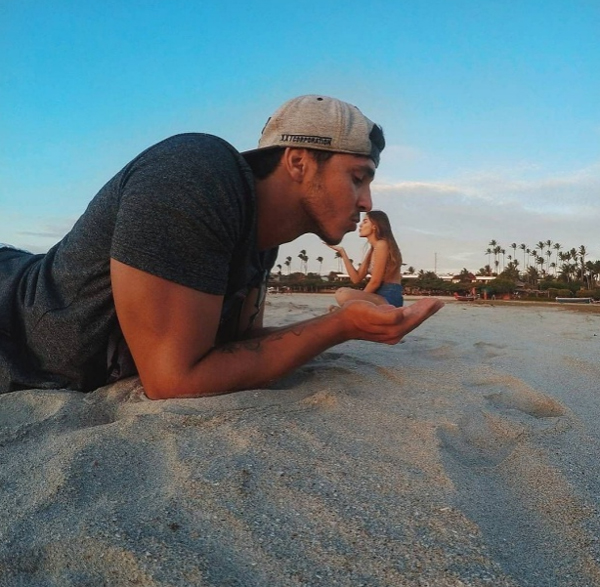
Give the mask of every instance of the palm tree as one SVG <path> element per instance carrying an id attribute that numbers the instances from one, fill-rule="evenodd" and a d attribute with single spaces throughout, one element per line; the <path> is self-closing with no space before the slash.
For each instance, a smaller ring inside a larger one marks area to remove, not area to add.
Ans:
<path id="1" fill-rule="evenodd" d="M 590 280 L 588 283 L 588 289 L 592 289 L 596 288 L 598 280 L 600 276 L 600 260 L 598 260 L 593 262 L 588 260 L 586 263 L 586 268 L 588 271 L 588 275 Z"/>
<path id="2" fill-rule="evenodd" d="M 413 266 L 409 266 L 406 271 L 406 273 L 411 275 L 415 273 L 415 268 Z"/>
<path id="3" fill-rule="evenodd" d="M 540 265 L 541 270 L 541 274 L 544 275 L 545 273 L 544 267 L 545 261 L 544 257 L 540 255 L 536 258 L 536 262 L 539 266 Z"/>
<path id="4" fill-rule="evenodd" d="M 546 252 L 546 255 L 548 259 L 547 264 L 547 273 L 549 274 L 550 265 L 550 261 L 553 253 L 552 252 L 549 248 Z"/>
<path id="5" fill-rule="evenodd" d="M 323 257 L 320 256 L 316 259 L 319 264 L 319 274 L 323 273 L 322 272 L 322 264 L 324 260 Z"/>
<path id="6" fill-rule="evenodd" d="M 501 251 L 501 247 L 500 246 L 496 246 L 493 250 L 495 259 L 494 262 L 495 269 L 496 271 L 496 276 L 498 273 L 498 269 L 499 263 L 498 256 Z"/>
<path id="7" fill-rule="evenodd" d="M 581 270 L 581 281 L 584 281 L 585 267 L 585 257 L 587 253 L 586 249 L 584 245 L 580 245 L 578 253 L 580 258 Z"/>
<path id="8" fill-rule="evenodd" d="M 594 288 L 598 282 L 600 278 L 600 260 L 597 260 L 593 262 L 593 269 L 595 276 L 595 281 Z"/>
<path id="9" fill-rule="evenodd" d="M 559 278 L 565 281 L 570 282 L 571 278 L 571 273 L 570 268 L 571 266 L 566 262 L 561 265 L 559 274 Z"/>
<path id="10" fill-rule="evenodd" d="M 512 259 L 508 264 L 506 268 L 503 272 L 503 274 L 511 279 L 515 280 L 515 281 L 520 279 L 518 268 L 519 263 L 517 259 Z M 510 255 L 509 258 L 510 260 Z"/>
<path id="11" fill-rule="evenodd" d="M 540 255 L 541 256 L 543 257 L 544 249 L 546 245 L 546 243 L 542 241 L 539 241 L 536 246 L 537 249 L 539 249 L 539 255 L 538 255 L 536 250 L 536 263 L 539 263 L 538 259 Z"/>
<path id="12" fill-rule="evenodd" d="M 308 257 L 306 253 L 306 250 L 301 250 L 298 256 L 300 258 L 301 262 L 301 272 L 303 268 L 306 275 L 308 269 L 307 265 Z"/>
<path id="13" fill-rule="evenodd" d="M 546 247 L 549 251 L 553 244 L 553 241 L 550 239 L 548 239 L 543 243 L 545 247 L 545 249 Z M 546 251 L 546 254 L 548 257 L 547 253 Z"/>
<path id="14" fill-rule="evenodd" d="M 533 266 L 529 266 L 527 272 L 527 281 L 532 285 L 536 286 L 538 282 L 539 278 L 539 273 L 537 269 Z"/>
<path id="15" fill-rule="evenodd" d="M 494 255 L 494 263 L 497 268 L 498 263 L 497 262 L 497 256 L 499 252 L 500 248 L 497 241 L 494 239 L 492 239 L 489 244 L 492 248 L 492 252 Z"/>
<path id="16" fill-rule="evenodd" d="M 564 252 L 559 252 L 558 255 L 559 260 L 561 261 L 560 272 L 561 277 L 566 277 L 569 282 L 569 276 L 566 270 L 569 261 L 571 256 L 570 251 L 566 251 Z"/>
<path id="17" fill-rule="evenodd" d="M 488 265 L 490 265 L 490 256 L 493 252 L 491 248 L 489 247 L 488 247 L 485 252 L 486 253 L 483 253 L 488 255 Z"/>
<path id="18" fill-rule="evenodd" d="M 567 251 L 559 253 L 559 258 L 561 262 L 559 277 L 569 282 L 570 282 L 574 274 L 574 268 L 576 271 L 576 264 L 570 262 L 575 259 L 577 259 L 573 257 L 572 250 Z"/>
<path id="19" fill-rule="evenodd" d="M 578 253 L 576 248 L 571 248 L 570 250 L 571 260 L 576 261 L 578 257 Z"/>
<path id="20" fill-rule="evenodd" d="M 525 256 L 527 248 L 527 246 L 525 243 L 521 243 L 519 246 L 519 247 L 523 252 L 523 265 L 525 268 L 526 264 L 526 260 Z"/>
<path id="21" fill-rule="evenodd" d="M 282 269 L 282 265 L 280 264 L 275 265 L 277 266 L 278 270 L 278 275 L 281 275 Z"/>
<path id="22" fill-rule="evenodd" d="M 460 277 L 461 282 L 466 282 L 471 280 L 471 273 L 466 267 L 462 269 L 458 275 L 459 279 Z"/>
<path id="23" fill-rule="evenodd" d="M 536 262 L 537 263 L 538 254 L 538 250 L 536 249 L 532 249 L 530 252 L 530 257 L 533 257 L 535 261 L 534 263 L 534 267 Z"/>
<path id="24" fill-rule="evenodd" d="M 565 271 L 568 277 L 568 282 L 577 278 L 578 271 L 577 252 L 575 249 L 571 249 L 568 254 L 568 258 L 570 262 L 566 265 Z"/>
<path id="25" fill-rule="evenodd" d="M 287 256 L 285 261 L 284 263 L 288 269 L 288 275 L 290 274 L 291 268 L 291 264 L 292 258 L 291 256 Z"/>
<path id="26" fill-rule="evenodd" d="M 560 250 L 561 252 L 562 246 L 560 243 L 557 242 L 555 243 L 554 243 L 553 247 L 556 252 L 555 263 L 558 267 L 559 255 Z"/>
<path id="27" fill-rule="evenodd" d="M 338 263 L 338 272 L 341 273 L 342 273 L 343 269 L 343 262 L 341 254 L 337 251 L 336 251 L 335 255 L 335 259 L 337 259 Z"/>

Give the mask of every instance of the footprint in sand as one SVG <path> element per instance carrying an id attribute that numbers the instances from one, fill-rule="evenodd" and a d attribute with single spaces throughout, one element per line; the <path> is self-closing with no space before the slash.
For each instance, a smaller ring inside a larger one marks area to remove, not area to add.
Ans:
<path id="1" fill-rule="evenodd" d="M 522 437 L 528 433 L 523 425 L 513 423 L 505 419 L 484 411 L 479 411 L 467 415 L 460 419 L 457 424 L 451 424 L 440 427 L 438 434 L 444 448 L 458 460 L 471 467 L 493 467 L 498 465 L 510 455 Z"/>
<path id="2" fill-rule="evenodd" d="M 559 418 L 567 413 L 565 407 L 555 400 L 523 385 L 517 385 L 513 383 L 513 387 L 508 386 L 501 390 L 484 396 L 494 411 L 478 410 L 466 415 L 455 424 L 447 425 L 440 428 L 438 434 L 444 448 L 458 460 L 469 466 L 480 467 L 496 467 L 514 451 L 518 444 L 535 435 L 550 430 L 559 432 L 564 429 L 556 424 Z M 492 381 L 488 385 L 498 387 L 500 381 Z M 503 381 L 504 385 L 510 382 Z"/>
<path id="3" fill-rule="evenodd" d="M 473 345 L 483 358 L 493 358 L 502 355 L 502 351 L 506 348 L 506 345 L 502 345 L 490 343 L 482 342 L 481 341 L 473 344 Z"/>
<path id="4" fill-rule="evenodd" d="M 488 401 L 495 407 L 513 409 L 518 410 L 536 418 L 550 418 L 562 416 L 566 413 L 564 406 L 552 398 L 528 389 L 506 389 L 499 392 L 490 394 L 485 396 Z"/>

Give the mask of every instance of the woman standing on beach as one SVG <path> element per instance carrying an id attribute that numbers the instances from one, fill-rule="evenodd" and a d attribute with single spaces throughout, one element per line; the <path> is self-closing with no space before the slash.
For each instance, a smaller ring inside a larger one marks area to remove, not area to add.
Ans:
<path id="1" fill-rule="evenodd" d="M 337 290 L 335 296 L 337 302 L 340 306 L 351 300 L 362 300 L 371 302 L 378 305 L 389 304 L 400 308 L 403 304 L 403 289 L 401 283 L 401 274 L 402 256 L 392 232 L 387 214 L 381 211 L 369 211 L 364 217 L 359 227 L 359 235 L 367 240 L 370 247 L 358 269 L 355 269 L 344 248 L 339 246 L 329 245 L 332 249 L 339 253 L 351 280 L 355 284 L 363 280 L 370 273 L 370 278 L 363 291 L 345 287 Z"/>

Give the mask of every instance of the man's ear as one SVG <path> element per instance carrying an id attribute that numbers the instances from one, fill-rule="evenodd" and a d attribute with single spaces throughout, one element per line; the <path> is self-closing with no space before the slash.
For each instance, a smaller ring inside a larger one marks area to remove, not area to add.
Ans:
<path id="1" fill-rule="evenodd" d="M 301 183 L 304 179 L 311 164 L 315 161 L 306 149 L 290 148 L 289 147 L 285 149 L 281 162 L 293 181 Z"/>

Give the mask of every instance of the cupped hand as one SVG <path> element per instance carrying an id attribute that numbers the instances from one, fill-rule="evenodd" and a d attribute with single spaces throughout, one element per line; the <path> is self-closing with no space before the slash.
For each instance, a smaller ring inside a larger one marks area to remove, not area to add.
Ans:
<path id="1" fill-rule="evenodd" d="M 358 300 L 349 301 L 342 306 L 340 314 L 345 321 L 346 332 L 349 339 L 366 340 L 388 344 L 396 344 L 407 334 L 413 330 L 443 307 L 443 301 L 433 298 L 426 298 L 418 301 L 406 307 L 399 308 L 389 305 L 376 305 L 366 301 Z"/>

